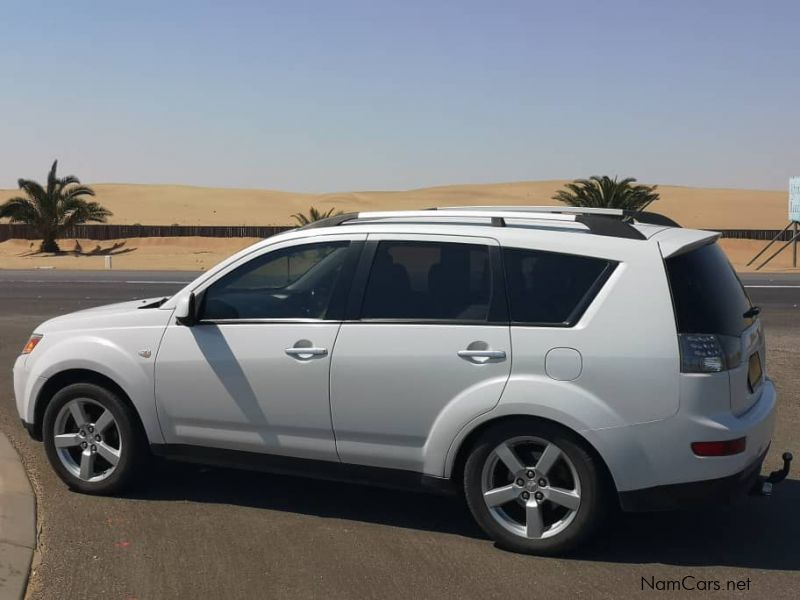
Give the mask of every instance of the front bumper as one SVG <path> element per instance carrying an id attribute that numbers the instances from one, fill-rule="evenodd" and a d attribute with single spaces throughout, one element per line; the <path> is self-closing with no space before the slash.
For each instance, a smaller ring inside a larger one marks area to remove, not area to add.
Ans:
<path id="1" fill-rule="evenodd" d="M 36 381 L 31 379 L 27 366 L 27 355 L 20 355 L 16 360 L 13 369 L 13 386 L 14 390 L 16 407 L 23 426 L 34 439 L 41 441 L 41 436 L 34 423 L 35 421 L 30 399 L 35 396 L 36 390 Z"/>
<path id="2" fill-rule="evenodd" d="M 28 378 L 28 372 L 26 368 L 27 355 L 19 355 L 16 360 L 13 367 L 13 388 L 15 396 L 15 401 L 18 414 L 24 420 L 26 420 L 27 414 L 27 405 L 26 401 Z"/>
<path id="3" fill-rule="evenodd" d="M 758 482 L 766 452 L 766 450 L 741 471 L 732 475 L 710 480 L 657 486 L 644 489 L 621 492 L 618 495 L 621 508 L 627 512 L 641 512 L 670 510 L 716 504 L 727 504 L 749 493 Z"/>

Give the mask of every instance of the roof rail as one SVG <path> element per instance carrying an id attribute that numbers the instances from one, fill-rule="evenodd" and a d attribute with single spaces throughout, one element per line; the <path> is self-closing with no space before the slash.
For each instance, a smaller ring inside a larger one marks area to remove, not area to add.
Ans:
<path id="1" fill-rule="evenodd" d="M 302 230 L 325 227 L 337 226 L 349 220 L 357 219 L 360 213 L 353 212 L 336 215 L 311 222 L 298 228 Z"/>
<path id="2" fill-rule="evenodd" d="M 681 228 L 681 225 L 674 220 L 662 214 L 646 211 L 634 211 L 624 210 L 623 212 L 625 216 L 640 223 Z"/>
<path id="3" fill-rule="evenodd" d="M 531 221 L 543 221 L 553 225 L 577 223 L 586 227 L 591 234 L 614 237 L 642 240 L 647 238 L 628 222 L 606 214 L 585 214 L 581 212 L 574 214 L 560 214 L 555 211 L 535 211 L 527 210 L 515 211 L 508 209 L 494 210 L 493 208 L 480 210 L 472 209 L 445 209 L 410 211 L 381 211 L 343 214 L 313 222 L 300 228 L 305 229 L 328 227 L 369 222 L 388 222 L 408 219 L 412 220 L 463 219 L 483 218 L 489 220 L 491 225 L 497 227 L 507 227 L 507 219 Z"/>
<path id="4" fill-rule="evenodd" d="M 648 224 L 672 227 L 681 227 L 677 222 L 661 214 L 647 211 L 635 211 L 624 209 L 563 206 L 547 206 L 505 205 L 503 206 L 454 206 L 435 208 L 430 210 L 492 210 L 537 213 L 601 215 L 618 218 L 629 222 L 633 221 L 643 224 Z"/>
<path id="5" fill-rule="evenodd" d="M 412 219 L 423 219 L 454 218 L 459 219 L 503 217 L 508 218 L 531 220 L 539 220 L 551 222 L 574 222 L 576 218 L 572 215 L 553 213 L 533 213 L 525 211 L 497 211 L 490 207 L 474 210 L 457 208 L 453 209 L 418 210 L 386 211 L 372 211 L 357 213 L 357 220 Z"/>

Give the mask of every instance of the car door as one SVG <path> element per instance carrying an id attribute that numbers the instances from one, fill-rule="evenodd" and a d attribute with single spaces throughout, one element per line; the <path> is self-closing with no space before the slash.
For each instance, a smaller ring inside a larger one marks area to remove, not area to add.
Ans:
<path id="1" fill-rule="evenodd" d="M 434 447 L 445 453 L 456 432 L 474 417 L 496 406 L 510 373 L 511 351 L 509 327 L 498 245 L 491 239 L 453 236 L 370 234 L 355 277 L 348 318 L 342 325 L 334 350 L 331 368 L 331 408 L 338 453 L 342 462 L 423 471 Z M 436 432 L 445 432 L 443 448 Z"/>
<path id="2" fill-rule="evenodd" d="M 347 298 L 348 287 L 365 235 L 332 235 L 280 244 L 254 257 L 245 258 L 196 293 L 199 312 L 198 322 L 190 327 L 174 323 L 167 328 L 157 356 L 155 379 L 158 414 L 166 442 L 337 461 L 329 407 L 329 362 Z"/>

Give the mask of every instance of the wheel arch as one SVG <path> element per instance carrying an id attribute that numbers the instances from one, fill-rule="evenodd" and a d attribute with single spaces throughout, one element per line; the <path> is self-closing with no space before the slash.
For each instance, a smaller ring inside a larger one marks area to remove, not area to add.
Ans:
<path id="1" fill-rule="evenodd" d="M 471 430 L 463 439 L 457 448 L 450 473 L 450 479 L 461 486 L 463 479 L 465 463 L 476 443 L 483 433 L 492 428 L 505 423 L 517 423 L 524 421 L 535 423 L 545 423 L 563 430 L 577 441 L 597 462 L 601 467 L 601 476 L 605 484 L 609 486 L 609 491 L 616 495 L 616 484 L 610 469 L 605 459 L 593 444 L 583 435 L 572 428 L 552 419 L 526 414 L 511 414 L 496 417 L 480 423 Z"/>
<path id="2" fill-rule="evenodd" d="M 89 383 L 97 385 L 115 393 L 121 400 L 131 407 L 136 416 L 138 425 L 144 433 L 144 427 L 139 414 L 129 394 L 115 381 L 111 378 L 94 370 L 83 368 L 71 368 L 56 373 L 48 378 L 42 386 L 37 395 L 34 407 L 34 421 L 31 434 L 36 439 L 41 441 L 43 436 L 42 432 L 45 410 L 56 393 L 69 385 L 77 383 Z"/>

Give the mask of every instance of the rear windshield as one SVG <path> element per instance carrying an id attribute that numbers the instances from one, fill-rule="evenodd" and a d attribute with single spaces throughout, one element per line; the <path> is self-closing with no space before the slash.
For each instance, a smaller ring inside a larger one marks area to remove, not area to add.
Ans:
<path id="1" fill-rule="evenodd" d="M 742 284 L 721 248 L 714 243 L 668 259 L 665 261 L 675 309 L 677 325 L 679 333 L 703 333 L 727 335 L 738 335 L 753 322 L 753 318 L 745 318 L 743 314 L 753 306 Z"/>

